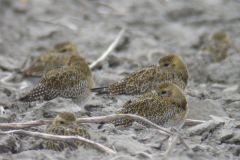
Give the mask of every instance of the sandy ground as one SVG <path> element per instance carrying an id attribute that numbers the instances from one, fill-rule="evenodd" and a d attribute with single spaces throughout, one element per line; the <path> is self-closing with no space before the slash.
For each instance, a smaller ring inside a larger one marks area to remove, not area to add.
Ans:
<path id="1" fill-rule="evenodd" d="M 180 133 L 194 152 L 190 154 L 180 143 L 168 158 L 172 160 L 183 159 L 227 159 L 231 160 L 239 159 L 240 149 L 240 97 L 238 91 L 240 59 L 239 53 L 234 49 L 229 50 L 227 58 L 220 62 L 207 62 L 198 57 L 201 48 L 208 44 L 209 39 L 213 33 L 220 31 L 227 32 L 231 45 L 237 47 L 240 42 L 239 34 L 240 20 L 239 12 L 240 4 L 238 0 L 204 0 L 200 1 L 178 0 L 159 1 L 129 0 L 114 1 L 106 0 L 97 1 L 75 0 L 64 1 L 60 0 L 0 0 L 0 79 L 4 78 L 8 72 L 12 73 L 20 68 L 29 54 L 28 66 L 35 57 L 52 47 L 56 43 L 64 41 L 71 41 L 86 60 L 90 63 L 97 59 L 108 47 L 123 27 L 127 28 L 122 41 L 106 60 L 93 69 L 93 74 L 95 81 L 95 87 L 109 85 L 119 80 L 132 72 L 157 62 L 165 54 L 178 54 L 187 65 L 190 76 L 188 87 L 185 92 L 188 102 L 189 111 L 188 118 L 203 120 L 207 120 L 207 122 L 196 126 L 183 128 Z M 53 151 L 46 150 L 43 139 L 35 138 L 22 135 L 10 135 L 0 136 L 0 159 L 110 159 L 114 160 L 131 159 L 160 159 L 165 151 L 168 143 L 166 137 L 158 133 L 155 129 L 147 128 L 135 123 L 132 127 L 127 129 L 120 129 L 108 124 L 104 125 L 102 129 L 98 129 L 98 124 L 83 124 L 91 135 L 91 139 L 117 151 L 117 155 L 107 155 L 94 149 L 87 149 L 80 148 L 74 152 L 67 149 L 60 153 Z M 89 117 L 114 114 L 129 97 L 94 97 L 84 106 L 78 106 L 70 100 L 60 98 L 47 102 L 28 105 L 12 102 L 27 92 L 35 85 L 38 79 L 34 78 L 23 79 L 21 75 L 17 74 L 11 85 L 0 83 L 0 105 L 5 111 L 0 117 L 0 123 L 24 122 L 46 118 L 52 118 L 62 111 L 69 111 L 75 113 L 77 117 Z M 26 129 L 32 131 L 45 132 L 47 125 Z M 29 87 L 22 90 L 17 84 L 25 81 Z M 208 115 L 214 115 L 211 119 Z"/>

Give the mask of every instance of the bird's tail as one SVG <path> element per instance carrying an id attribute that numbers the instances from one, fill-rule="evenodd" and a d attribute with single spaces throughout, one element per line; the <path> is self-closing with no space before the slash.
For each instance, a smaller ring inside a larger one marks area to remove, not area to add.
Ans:
<path id="1" fill-rule="evenodd" d="M 106 87 L 103 87 L 99 88 L 93 88 L 89 90 L 92 92 L 94 92 L 98 94 L 98 95 L 105 94 L 109 94 L 109 91 L 106 90 Z"/>
<path id="2" fill-rule="evenodd" d="M 100 124 L 98 127 L 98 129 L 102 129 L 103 125 L 108 123 L 112 123 L 115 127 L 128 127 L 132 126 L 133 120 L 123 119 L 121 120 L 112 121 L 106 122 L 102 122 L 98 123 Z"/>
<path id="3" fill-rule="evenodd" d="M 16 101 L 27 102 L 31 102 L 32 101 L 30 95 L 26 95 L 26 96 L 20 98 Z"/>
<path id="4" fill-rule="evenodd" d="M 50 100 L 45 98 L 47 97 L 42 98 L 44 97 L 38 96 L 32 96 L 32 94 L 30 93 L 26 95 L 25 96 L 18 99 L 17 101 L 24 102 L 31 102 L 38 101 L 42 102 L 44 100 Z"/>

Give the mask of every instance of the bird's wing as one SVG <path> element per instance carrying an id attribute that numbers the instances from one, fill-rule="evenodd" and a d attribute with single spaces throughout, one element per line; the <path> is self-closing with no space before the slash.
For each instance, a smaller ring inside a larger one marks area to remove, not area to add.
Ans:
<path id="1" fill-rule="evenodd" d="M 42 76 L 44 72 L 45 67 L 44 63 L 44 59 L 48 58 L 50 56 L 47 54 L 43 54 L 37 57 L 37 58 L 29 67 L 22 71 L 21 72 L 28 76 Z"/>
<path id="2" fill-rule="evenodd" d="M 137 114 L 141 116 L 144 116 L 146 114 L 145 111 L 150 108 L 151 108 L 152 105 L 156 103 L 157 99 L 156 100 L 156 95 L 155 95 L 151 93 L 148 93 L 144 95 L 139 98 L 140 99 L 134 100 L 136 99 L 132 100 L 132 99 L 128 101 L 123 105 L 123 109 L 118 112 L 120 113 L 124 113 Z"/>
<path id="3" fill-rule="evenodd" d="M 118 112 L 121 113 L 127 113 L 136 114 L 140 116 L 144 117 L 155 123 L 159 125 L 165 125 L 170 126 L 176 124 L 181 118 L 178 113 L 180 113 L 179 106 L 171 100 L 166 98 L 167 99 L 160 99 L 155 95 L 150 96 L 150 94 L 148 97 L 142 98 L 138 100 L 133 102 L 129 101 L 127 102 L 123 105 L 123 109 Z M 123 121 L 126 122 L 126 121 L 127 120 Z"/>
<path id="4" fill-rule="evenodd" d="M 69 59 L 71 55 L 67 54 L 51 53 L 45 53 L 41 55 L 40 55 L 28 68 L 22 71 L 24 73 L 29 76 L 41 76 L 48 73 L 51 70 L 56 69 L 62 67 L 68 63 L 68 59 Z"/>
<path id="5" fill-rule="evenodd" d="M 71 125 L 70 127 L 69 125 L 66 133 L 66 135 L 76 136 L 80 136 L 85 138 L 88 139 L 90 138 L 88 133 L 87 133 L 85 129 L 81 128 L 77 125 Z M 69 141 L 67 142 L 66 142 L 71 149 L 76 149 L 79 147 L 77 146 L 84 145 L 86 144 L 81 141 Z"/>
<path id="6" fill-rule="evenodd" d="M 52 56 L 45 62 L 44 67 L 45 65 L 44 74 L 46 74 L 50 71 L 54 69 L 62 68 L 63 67 L 67 66 L 68 62 L 68 59 L 69 61 L 71 55 L 67 54 L 66 54 L 54 53 L 56 54 L 52 54 Z"/>
<path id="7" fill-rule="evenodd" d="M 131 73 L 131 74 L 118 82 L 107 87 L 106 86 L 106 91 L 108 91 L 112 94 L 120 94 L 135 95 L 139 95 L 145 93 L 150 89 L 151 89 L 151 84 L 155 78 L 156 70 L 155 68 L 146 68 L 146 69 L 139 70 L 141 71 Z"/>
<path id="8" fill-rule="evenodd" d="M 62 90 L 66 89 L 68 87 L 73 87 L 78 84 L 80 80 L 85 80 L 86 78 L 86 76 L 80 72 L 79 71 L 78 69 L 73 67 L 70 67 L 66 66 L 68 67 L 63 67 L 59 68 L 49 71 L 47 75 L 44 76 L 39 82 L 39 83 L 43 85 L 47 88 L 50 88 Z"/>
<path id="9" fill-rule="evenodd" d="M 41 78 L 37 86 L 29 93 L 25 96 L 19 99 L 20 101 L 29 102 L 30 102 L 43 99 L 44 100 L 50 100 L 60 96 L 66 98 L 72 98 L 76 97 L 87 88 L 88 82 L 86 81 L 87 77 L 87 76 L 81 73 L 78 68 L 71 67 L 67 66 L 67 67 L 58 68 L 50 71 L 45 75 Z"/>
<path id="10" fill-rule="evenodd" d="M 143 113 L 149 108 L 147 107 L 152 105 L 150 104 L 155 101 L 156 101 L 155 97 L 151 97 L 150 95 L 148 96 L 142 96 L 137 100 L 130 100 L 126 102 L 123 106 L 123 107 L 124 108 L 117 112 L 119 113 L 128 114 L 136 114 L 141 116 L 145 116 L 146 113 Z M 110 122 L 112 123 L 116 126 L 121 126 L 128 127 L 132 125 L 133 120 L 127 119 L 122 119 L 114 121 Z"/>

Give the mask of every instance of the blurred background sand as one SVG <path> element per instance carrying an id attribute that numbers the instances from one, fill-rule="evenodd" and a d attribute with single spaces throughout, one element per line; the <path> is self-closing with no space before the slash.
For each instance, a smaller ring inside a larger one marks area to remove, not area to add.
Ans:
<path id="1" fill-rule="evenodd" d="M 181 132 L 194 152 L 190 154 L 180 144 L 169 159 L 237 159 L 240 152 L 239 126 L 240 114 L 240 97 L 237 90 L 240 77 L 240 54 L 233 46 L 238 47 L 240 42 L 240 17 L 239 13 L 240 7 L 239 1 L 215 0 L 192 1 L 186 0 L 179 1 L 175 0 L 148 0 L 125 0 L 117 1 L 103 0 L 99 1 L 91 0 L 71 0 L 67 1 L 59 0 L 0 0 L 0 79 L 5 78 L 7 73 L 11 74 L 20 69 L 29 54 L 31 54 L 25 66 L 29 66 L 35 57 L 53 47 L 57 42 L 70 41 L 76 46 L 80 54 L 90 63 L 96 60 L 108 47 L 116 37 L 122 28 L 127 28 L 125 34 L 117 47 L 105 60 L 92 70 L 95 82 L 95 88 L 111 84 L 121 79 L 132 72 L 155 63 L 166 54 L 176 54 L 180 56 L 188 67 L 190 77 L 188 86 L 185 92 L 188 102 L 189 111 L 188 118 L 203 120 L 210 120 L 209 115 L 232 118 L 232 119 L 215 119 L 213 127 L 209 127 L 200 133 L 191 135 L 190 127 L 184 127 Z M 116 156 L 106 155 L 93 149 L 87 150 L 80 148 L 72 153 L 68 149 L 60 153 L 46 150 L 42 139 L 19 135 L 0 136 L 0 150 L 6 158 L 13 159 L 122 159 L 144 159 L 144 153 L 157 160 L 166 149 L 167 143 L 166 137 L 157 133 L 155 129 L 149 129 L 135 123 L 132 128 L 123 130 L 108 124 L 101 129 L 97 129 L 98 124 L 84 124 L 90 133 L 92 140 L 119 151 Z M 74 112 L 77 117 L 89 117 L 114 114 L 129 97 L 94 97 L 84 106 L 78 106 L 70 100 L 60 98 L 47 102 L 28 105 L 13 102 L 14 99 L 18 98 L 29 91 L 35 86 L 40 78 L 24 78 L 17 73 L 11 83 L 15 85 L 7 85 L 0 82 L 0 104 L 5 111 L 0 117 L 0 123 L 23 122 L 45 118 L 52 118 L 62 111 Z M 220 31 L 227 33 L 232 47 L 227 53 L 227 58 L 220 62 L 206 62 L 200 55 L 201 48 L 208 45 L 211 35 Z M 47 126 L 31 127 L 27 130 L 44 132 Z M 23 90 L 15 84 L 25 81 L 28 87 Z M 13 152 L 12 156 L 6 155 L 7 152 Z"/>

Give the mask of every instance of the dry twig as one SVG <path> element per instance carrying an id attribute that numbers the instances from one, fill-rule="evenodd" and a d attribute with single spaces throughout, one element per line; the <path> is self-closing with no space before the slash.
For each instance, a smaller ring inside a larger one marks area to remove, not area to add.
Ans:
<path id="1" fill-rule="evenodd" d="M 56 20 L 56 22 L 53 21 L 58 18 L 54 18 L 53 20 L 48 20 L 34 19 L 37 21 L 51 24 L 56 25 L 62 26 L 69 29 L 76 31 L 78 29 L 77 26 L 71 23 L 67 23 L 63 24 L 65 23 L 60 21 L 61 20 Z"/>
<path id="2" fill-rule="evenodd" d="M 181 142 L 187 149 L 188 150 L 192 152 L 191 148 L 190 148 L 181 136 L 179 136 L 179 139 Z"/>
<path id="3" fill-rule="evenodd" d="M 114 11 L 116 12 L 114 14 L 122 16 L 126 15 L 126 13 L 123 13 L 116 8 L 112 6 L 107 3 L 101 2 L 96 2 L 97 4 L 101 4 L 99 5 L 105 6 L 113 10 Z M 104 14 L 110 14 L 112 13 L 107 13 L 107 12 Z M 97 13 L 101 13 L 103 12 L 99 12 Z"/>
<path id="4" fill-rule="evenodd" d="M 169 144 L 167 149 L 164 154 L 165 159 L 168 155 L 170 155 L 173 150 L 175 147 L 180 136 L 177 134 L 174 136 L 169 138 Z"/>
<path id="5" fill-rule="evenodd" d="M 20 87 L 20 89 L 24 89 L 28 87 L 28 84 L 26 80 L 23 81 L 19 83 L 14 83 L 8 82 L 12 80 L 16 77 L 15 73 L 16 74 L 15 72 L 11 73 L 12 72 L 3 72 L 2 71 L 1 76 L 5 76 L 4 78 L 0 79 L 0 81 L 3 85 L 8 86 L 16 87 Z"/>
<path id="6" fill-rule="evenodd" d="M 78 118 L 76 121 L 80 123 L 93 123 L 108 122 L 116 120 L 125 119 L 130 119 L 143 122 L 144 123 L 150 126 L 158 129 L 166 133 L 171 135 L 175 133 L 168 131 L 165 129 L 159 126 L 144 118 L 140 116 L 131 114 L 114 114 L 116 115 L 103 116 L 99 117 L 87 118 Z M 52 119 L 43 119 L 41 120 L 24 123 L 1 123 L 0 125 L 0 129 L 19 129 L 36 126 L 40 125 L 49 124 L 54 120 Z"/>
<path id="7" fill-rule="evenodd" d="M 77 122 L 82 123 L 94 123 L 107 122 L 115 120 L 125 119 L 129 119 L 143 121 L 151 126 L 155 128 L 159 126 L 144 118 L 136 115 L 128 114 L 115 114 L 117 115 L 112 115 L 104 116 L 89 118 L 77 118 Z M 53 120 L 54 119 L 42 119 L 40 120 L 23 123 L 0 123 L 0 129 L 21 129 L 36 126 L 48 124 L 51 124 Z M 206 121 L 195 120 L 187 119 L 185 123 L 189 123 L 189 125 L 198 124 L 204 123 Z M 158 127 L 157 129 L 159 129 Z"/>
<path id="8" fill-rule="evenodd" d="M 193 126 L 203 123 L 207 122 L 206 121 L 202 120 L 196 120 L 190 119 L 186 119 L 184 125 L 185 126 Z"/>
<path id="9" fill-rule="evenodd" d="M 103 116 L 99 117 L 87 118 L 78 118 L 76 121 L 80 123 L 93 123 L 108 122 L 116 120 L 125 119 L 129 119 L 137 121 L 140 121 L 149 126 L 157 129 L 160 133 L 165 135 L 174 136 L 178 135 L 178 137 L 183 145 L 189 150 L 191 151 L 191 149 L 190 148 L 182 138 L 181 136 L 165 129 L 166 128 L 161 127 L 142 117 L 137 115 L 129 114 L 114 114 L 116 115 Z M 40 125 L 49 124 L 54 120 L 52 119 L 43 119 L 41 120 L 24 123 L 4 123 L 0 124 L 0 129 L 18 129 L 36 126 Z M 174 145 L 175 142 L 173 141 L 174 143 L 170 145 L 169 153 L 165 153 L 169 155 L 172 149 L 170 148 L 174 148 L 175 144 Z M 7 131 L 9 132 L 0 132 L 0 134 L 3 133 L 11 133 L 11 131 Z M 203 121 L 197 121 L 197 123 L 203 123 Z M 190 120 L 193 121 L 194 123 L 194 120 Z M 42 138 L 44 137 L 39 137 Z"/>
<path id="10" fill-rule="evenodd" d="M 22 71 L 25 66 L 29 58 L 31 53 L 30 52 L 27 56 L 27 57 L 22 65 L 20 71 L 21 69 Z"/>
<path id="11" fill-rule="evenodd" d="M 130 119 L 143 122 L 144 123 L 152 127 L 160 130 L 166 133 L 171 135 L 175 133 L 168 131 L 165 129 L 159 126 L 144 118 L 140 116 L 131 114 L 114 114 L 116 115 L 103 116 L 99 117 L 87 118 L 78 118 L 76 121 L 80 123 L 93 123 L 108 122 L 116 120 L 125 119 Z M 39 120 L 25 123 L 1 123 L 0 125 L 0 129 L 19 129 L 36 126 L 40 125 L 49 124 L 54 120 L 52 119 L 41 119 L 43 120 Z"/>
<path id="12" fill-rule="evenodd" d="M 95 148 L 105 152 L 108 154 L 117 154 L 114 151 L 100 144 L 84 138 L 80 136 L 65 136 L 55 135 L 43 133 L 38 132 L 34 132 L 19 130 L 13 130 L 9 131 L 0 131 L 0 135 L 13 134 L 22 134 L 34 137 L 41 138 L 49 140 L 61 141 L 65 142 L 69 141 L 73 141 L 77 140 L 90 144 Z"/>
<path id="13" fill-rule="evenodd" d="M 31 127 L 42 125 L 48 124 L 52 123 L 53 119 L 42 119 L 40 120 L 34 121 L 23 123 L 0 123 L 0 129 L 21 129 Z"/>
<path id="14" fill-rule="evenodd" d="M 111 44 L 108 48 L 101 56 L 102 57 L 100 57 L 95 61 L 91 64 L 90 65 L 89 67 L 92 69 L 94 68 L 108 56 L 113 50 L 117 45 L 120 40 L 123 36 L 125 32 L 126 29 L 124 29 L 126 28 L 122 29 L 116 38 Z"/>
<path id="15" fill-rule="evenodd" d="M 171 135 L 175 133 L 169 131 L 164 128 L 159 126 L 152 122 L 148 120 L 147 119 L 137 115 L 131 114 L 114 114 L 116 115 L 103 116 L 99 117 L 87 118 L 81 118 L 77 119 L 77 122 L 84 123 L 91 123 L 108 122 L 118 120 L 125 119 L 129 119 L 137 121 L 140 121 L 144 123 L 145 124 L 149 125 L 149 126 L 160 130 L 166 133 Z"/>

